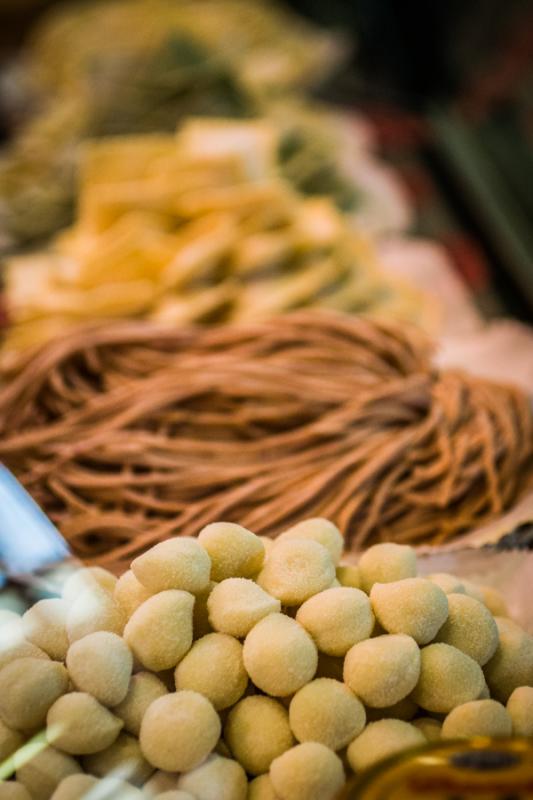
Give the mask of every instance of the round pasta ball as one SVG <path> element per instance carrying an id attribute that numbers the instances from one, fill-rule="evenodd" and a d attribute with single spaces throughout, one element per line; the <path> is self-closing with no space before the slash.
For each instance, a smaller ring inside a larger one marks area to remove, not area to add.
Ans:
<path id="1" fill-rule="evenodd" d="M 235 704 L 243 695 L 248 683 L 248 678 L 243 662 L 242 645 L 236 638 L 220 633 L 211 633 L 196 641 L 191 649 L 178 665 L 175 672 L 176 690 L 188 689 L 198 692 L 208 698 L 218 711 Z"/>
<path id="2" fill-rule="evenodd" d="M 32 643 L 26 640 L 23 634 L 22 625 L 17 622 L 4 625 L 0 630 L 0 669 L 16 659 L 23 658 L 33 658 L 49 660 L 49 656 L 42 650 Z"/>
<path id="3" fill-rule="evenodd" d="M 234 577 L 250 578 L 257 574 L 262 567 L 265 556 L 265 548 L 263 542 L 253 533 L 240 525 L 224 522 L 211 523 L 203 528 L 198 537 L 198 541 L 207 552 L 211 560 L 211 580 L 217 582 Z"/>
<path id="4" fill-rule="evenodd" d="M 314 677 L 318 661 L 317 649 L 311 637 L 298 622 L 282 614 L 271 614 L 255 625 L 245 639 L 243 650 L 244 665 L 253 683 L 266 694 L 283 697 L 294 693 Z"/>
<path id="5" fill-rule="evenodd" d="M 245 637 L 258 622 L 269 614 L 280 612 L 281 608 L 280 601 L 270 595 L 253 581 L 241 578 L 230 578 L 218 584 L 214 587 L 207 600 L 207 605 L 210 623 L 215 630 L 239 638 Z"/>
<path id="6" fill-rule="evenodd" d="M 132 571 L 128 569 L 118 580 L 115 586 L 113 596 L 116 603 L 122 610 L 126 618 L 129 618 L 139 606 L 153 594 L 139 582 Z"/>
<path id="7" fill-rule="evenodd" d="M 338 565 L 343 551 L 344 543 L 344 539 L 338 528 L 331 522 L 322 518 L 313 518 L 302 521 L 285 531 L 277 538 L 277 542 L 287 539 L 296 538 L 308 539 L 316 541 L 327 549 L 335 566 Z"/>
<path id="8" fill-rule="evenodd" d="M 512 734 L 512 719 L 503 705 L 494 700 L 484 699 L 465 703 L 456 707 L 448 714 L 443 723 L 441 733 L 442 739 L 449 739 L 470 738 L 475 736 L 498 737 L 506 737 Z"/>
<path id="9" fill-rule="evenodd" d="M 212 705 L 204 696 L 192 691 L 180 691 L 157 699 L 150 705 L 142 720 L 139 740 L 144 757 L 156 768 L 170 772 L 183 772 L 193 769 L 205 760 L 217 744 L 221 730 L 221 724 L 218 715 Z"/>
<path id="10" fill-rule="evenodd" d="M 160 543 L 151 548 L 131 563 L 131 569 L 140 583 L 153 593 L 158 593 L 167 590 L 181 590 L 194 593 L 203 591 L 209 585 L 211 568 L 211 561 L 206 551 L 197 540 L 191 537 L 176 537 Z"/>
<path id="11" fill-rule="evenodd" d="M 347 752 L 347 758 L 350 765 L 355 772 L 365 769 L 395 754 L 411 748 L 420 746 L 426 743 L 426 739 L 423 733 L 415 726 L 407 722 L 395 719 L 384 719 L 370 723 L 365 729 L 349 746 Z"/>
<path id="12" fill-rule="evenodd" d="M 56 788 L 65 777 L 82 772 L 79 764 L 71 757 L 49 746 L 24 763 L 24 758 L 14 757 L 17 781 L 23 785 L 31 795 L 32 800 L 49 800 Z"/>
<path id="13" fill-rule="evenodd" d="M 294 747 L 284 753 L 273 761 L 270 771 L 270 778 L 276 794 L 282 800 L 333 800 L 344 784 L 345 776 L 341 760 L 333 751 L 318 742 L 305 742 Z"/>
<path id="14" fill-rule="evenodd" d="M 507 710 L 512 720 L 513 734 L 516 736 L 533 737 L 533 687 L 523 686 L 515 689 L 510 696 L 507 702 Z"/>
<path id="15" fill-rule="evenodd" d="M 47 733 L 58 749 L 73 755 L 84 755 L 98 752 L 108 747 L 116 740 L 122 727 L 122 721 L 103 706 L 93 697 L 86 693 L 74 692 L 60 697 L 48 711 L 47 720 Z"/>
<path id="16" fill-rule="evenodd" d="M 336 569 L 336 577 L 341 586 L 353 588 L 361 589 L 361 579 L 358 566 L 348 563 L 345 564 L 341 563 Z"/>
<path id="17" fill-rule="evenodd" d="M 420 675 L 420 651 L 414 639 L 405 635 L 383 635 L 356 644 L 347 653 L 344 666 L 344 681 L 367 706 L 382 708 L 390 706 L 405 698 L 416 686 Z"/>
<path id="18" fill-rule="evenodd" d="M 296 615 L 296 619 L 311 635 L 319 651 L 332 656 L 344 656 L 354 644 L 370 637 L 374 624 L 374 617 L 368 597 L 358 589 L 346 587 L 328 589 L 313 596 L 301 605 Z"/>
<path id="19" fill-rule="evenodd" d="M 273 547 L 275 543 L 275 540 L 268 536 L 267 536 L 262 535 L 257 537 L 262 541 L 265 551 L 265 556 L 268 555 L 268 554 Z"/>
<path id="20" fill-rule="evenodd" d="M 524 632 L 520 627 L 506 619 L 500 618 L 496 620 L 499 633 L 499 643 L 495 653 L 485 666 L 484 670 L 486 679 L 492 695 L 501 702 L 505 703 L 514 690 L 521 686 L 533 686 L 533 637 Z"/>
<path id="21" fill-rule="evenodd" d="M 479 664 L 463 652 L 452 646 L 445 643 L 435 643 L 423 648 L 421 652 L 421 660 L 420 679 L 413 693 L 413 700 L 426 710 L 435 713 L 447 713 L 457 706 L 478 698 L 484 687 L 484 676 Z"/>
<path id="22" fill-rule="evenodd" d="M 88 590 L 93 590 L 98 593 L 101 589 L 109 594 L 113 593 L 117 580 L 113 574 L 101 567 L 96 566 L 76 570 L 66 581 L 63 586 L 62 592 L 62 596 L 69 606 L 76 601 L 79 596 Z"/>
<path id="23" fill-rule="evenodd" d="M 335 568 L 327 549 L 317 542 L 309 539 L 291 539 L 277 541 L 267 558 L 257 580 L 260 586 L 284 605 L 290 606 L 299 605 L 312 596 L 328 588 L 335 578 Z"/>
<path id="24" fill-rule="evenodd" d="M 435 636 L 448 617 L 448 599 L 443 590 L 435 584 L 425 578 L 408 578 L 399 581 L 384 583 L 375 583 L 371 590 L 370 597 L 372 608 L 380 625 L 389 633 L 410 635 L 419 645 L 428 644 Z"/>
<path id="25" fill-rule="evenodd" d="M 51 800 L 80 800 L 80 798 L 84 798 L 86 794 L 98 784 L 98 780 L 93 776 L 80 773 L 68 776 L 62 780 L 52 795 Z"/>
<path id="26" fill-rule="evenodd" d="M 195 594 L 195 602 L 193 612 L 193 638 L 198 639 L 209 633 L 214 632 L 209 620 L 208 600 L 211 593 L 217 584 L 211 580 L 207 587 L 203 592 Z"/>
<path id="27" fill-rule="evenodd" d="M 437 720 L 430 717 L 421 717 L 412 721 L 412 724 L 422 732 L 428 742 L 435 742 L 441 740 L 441 735 L 442 723 Z"/>
<path id="28" fill-rule="evenodd" d="M 267 772 L 273 760 L 294 745 L 294 738 L 290 729 L 288 712 L 277 700 L 260 695 L 252 695 L 241 700 L 229 713 L 224 730 L 224 736 L 232 754 L 248 773 L 255 775 Z"/>
<path id="29" fill-rule="evenodd" d="M 465 594 L 465 587 L 459 578 L 447 573 L 435 573 L 427 576 L 428 580 L 430 580 L 442 589 L 447 594 L 457 594 L 455 593 Z"/>
<path id="30" fill-rule="evenodd" d="M 157 676 L 149 672 L 142 671 L 133 675 L 130 679 L 127 694 L 121 703 L 113 708 L 113 713 L 123 721 L 125 731 L 137 736 L 140 731 L 142 719 L 147 709 L 153 701 L 168 693 L 166 686 Z"/>
<path id="31" fill-rule="evenodd" d="M 154 770 L 152 766 L 147 762 L 143 755 L 137 738 L 127 734 L 121 733 L 112 745 L 104 750 L 88 756 L 83 759 L 84 769 L 89 773 L 98 777 L 104 777 L 108 775 L 125 778 L 134 785 L 139 785 L 145 782 L 150 777 Z"/>
<path id="32" fill-rule="evenodd" d="M 201 800 L 247 800 L 248 783 L 243 767 L 235 761 L 215 754 L 209 757 L 204 763 L 179 777 L 178 784 L 179 789 L 189 792 L 192 796 Z"/>
<path id="33" fill-rule="evenodd" d="M 435 637 L 435 641 L 447 643 L 467 654 L 482 666 L 493 656 L 498 645 L 499 636 L 497 627 L 493 617 L 485 605 L 468 595 L 458 594 L 452 594 L 448 596 L 449 611 L 448 618 Z"/>
<path id="34" fill-rule="evenodd" d="M 64 600 L 57 598 L 52 598 L 39 601 L 25 612 L 22 618 L 22 625 L 25 638 L 37 646 L 55 660 L 64 661 L 69 644 L 66 628 L 67 605 Z"/>
<path id="35" fill-rule="evenodd" d="M 417 571 L 416 555 L 414 549 L 408 546 L 391 543 L 383 543 L 372 546 L 364 552 L 358 563 L 361 585 L 365 592 L 369 593 L 375 583 L 386 583 L 398 581 L 407 578 L 416 577 Z"/>
<path id="36" fill-rule="evenodd" d="M 493 616 L 506 617 L 508 616 L 508 610 L 506 602 L 501 593 L 492 587 L 484 586 L 480 586 L 480 591 L 482 595 L 484 605 L 485 605 Z"/>
<path id="37" fill-rule="evenodd" d="M 193 634 L 193 616 L 194 596 L 188 592 L 177 590 L 167 590 L 152 596 L 137 608 L 128 621 L 124 630 L 124 638 L 134 655 L 145 668 L 156 672 L 173 668 L 191 647 Z"/>
<path id="38" fill-rule="evenodd" d="M 67 671 L 63 665 L 54 661 L 31 658 L 15 659 L 0 670 L 0 716 L 5 724 L 17 730 L 30 731 L 44 724 L 49 708 L 68 690 L 69 678 Z"/>
<path id="39" fill-rule="evenodd" d="M 66 621 L 66 628 L 69 641 L 71 643 L 97 631 L 108 631 L 120 635 L 123 631 L 126 618 L 121 608 L 116 604 L 112 594 L 98 586 L 82 591 L 71 604 L 67 601 L 69 605 Z"/>
<path id="40" fill-rule="evenodd" d="M 123 639 L 115 634 L 104 631 L 98 631 L 78 640 L 71 645 L 67 653 L 66 662 L 70 677 L 73 683 L 78 690 L 89 693 L 104 705 L 114 706 L 123 701 L 127 693 L 133 666 L 133 657 L 127 645 Z"/>
<path id="41" fill-rule="evenodd" d="M 268 774 L 264 774 L 257 777 L 250 782 L 248 786 L 248 793 L 247 800 L 279 800 L 278 796 L 276 795 L 269 775 Z"/>
<path id="42" fill-rule="evenodd" d="M 24 744 L 25 740 L 24 736 L 16 730 L 13 730 L 0 719 L 0 763 L 10 756 L 20 747 Z"/>
<path id="43" fill-rule="evenodd" d="M 312 681 L 297 692 L 291 700 L 289 711 L 289 720 L 292 731 L 299 742 L 312 741 L 319 742 L 335 751 L 340 750 L 362 732 L 366 722 L 366 713 L 363 705 L 347 686 L 337 681 L 326 678 L 320 678 Z"/>

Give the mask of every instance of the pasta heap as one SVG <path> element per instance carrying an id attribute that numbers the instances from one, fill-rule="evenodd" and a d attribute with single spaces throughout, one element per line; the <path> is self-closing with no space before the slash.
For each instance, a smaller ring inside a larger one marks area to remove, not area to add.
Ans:
<path id="1" fill-rule="evenodd" d="M 384 539 L 402 543 L 445 542 L 510 506 L 532 475 L 533 421 L 528 399 L 521 391 L 450 371 L 439 372 L 431 366 L 431 346 L 416 328 L 326 312 L 306 311 L 247 325 L 206 328 L 172 328 L 141 321 L 81 329 L 50 343 L 24 365 L 0 392 L 0 458 L 14 471 L 55 522 L 80 557 L 118 571 L 147 548 L 173 534 L 189 536 L 213 520 L 237 521 L 261 534 L 276 535 L 303 516 L 325 516 L 339 526 L 352 550 Z"/>
<path id="2" fill-rule="evenodd" d="M 15 258 L 8 263 L 6 278 L 6 301 L 12 326 L 4 346 L 6 354 L 40 342 L 80 322 L 97 318 L 145 317 L 172 324 L 255 319 L 309 305 L 359 312 L 367 310 L 429 325 L 436 315 L 420 293 L 380 273 L 370 242 L 353 231 L 329 198 L 303 198 L 279 175 L 277 157 L 279 143 L 276 127 L 264 121 L 191 120 L 175 134 L 103 139 L 88 146 L 82 169 L 77 224 L 57 238 L 52 249 Z"/>

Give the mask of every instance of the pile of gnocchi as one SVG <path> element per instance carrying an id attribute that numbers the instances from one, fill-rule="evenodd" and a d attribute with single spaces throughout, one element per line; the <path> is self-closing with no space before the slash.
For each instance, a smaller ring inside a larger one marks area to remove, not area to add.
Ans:
<path id="1" fill-rule="evenodd" d="M 504 599 L 495 591 L 442 573 L 418 578 L 415 550 L 393 543 L 377 544 L 362 554 L 357 565 L 343 561 L 343 539 L 337 528 L 325 519 L 310 519 L 298 524 L 271 541 L 233 523 L 208 524 L 196 538 L 171 538 L 140 555 L 119 579 L 100 567 L 80 569 L 66 580 L 61 598 L 40 600 L 21 617 L 2 611 L 0 619 L 0 755 L 4 779 L 0 784 L 0 800 L 78 800 L 83 797 L 164 800 L 333 800 L 350 776 L 397 752 L 435 740 L 482 736 L 533 735 L 533 639 L 509 618 Z"/>

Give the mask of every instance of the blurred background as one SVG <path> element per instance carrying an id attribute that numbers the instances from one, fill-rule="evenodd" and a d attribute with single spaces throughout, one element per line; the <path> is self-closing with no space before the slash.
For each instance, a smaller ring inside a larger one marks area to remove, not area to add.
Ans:
<path id="1" fill-rule="evenodd" d="M 440 241 L 483 314 L 490 317 L 505 314 L 527 321 L 533 316 L 533 2 L 529 0 L 472 0 L 466 3 L 458 0 L 438 4 L 412 0 L 400 3 L 389 0 L 290 0 L 287 5 L 322 29 L 340 34 L 348 48 L 339 68 L 312 85 L 313 94 L 346 110 L 355 110 L 371 122 L 381 156 L 398 170 L 413 209 L 408 233 Z M 1 133 L 4 143 L 12 137 L 23 112 L 10 78 L 5 78 L 36 24 L 57 4 L 50 0 L 0 0 L 0 41 L 3 78 Z"/>

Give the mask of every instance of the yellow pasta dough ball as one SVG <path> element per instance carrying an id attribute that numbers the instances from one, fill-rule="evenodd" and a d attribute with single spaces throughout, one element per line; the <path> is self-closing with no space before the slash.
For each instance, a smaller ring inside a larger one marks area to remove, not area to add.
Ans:
<path id="1" fill-rule="evenodd" d="M 427 741 L 432 742 L 439 741 L 441 738 L 442 723 L 437 720 L 430 717 L 422 717 L 412 721 L 412 724 L 421 731 L 427 740 Z"/>
<path id="2" fill-rule="evenodd" d="M 126 618 L 129 618 L 140 605 L 146 600 L 154 594 L 139 582 L 132 571 L 128 569 L 118 580 L 115 586 L 113 595 L 116 603 L 122 610 Z"/>
<path id="3" fill-rule="evenodd" d="M 170 772 L 183 772 L 193 769 L 205 760 L 215 747 L 221 732 L 221 725 L 219 717 L 212 705 L 204 696 L 192 691 L 182 691 L 166 695 L 154 701 L 149 707 L 142 720 L 140 735 L 140 745 L 146 759 L 156 768 Z"/>
<path id="4" fill-rule="evenodd" d="M 301 605 L 296 615 L 296 619 L 311 635 L 319 651 L 332 656 L 343 656 L 355 643 L 370 637 L 374 624 L 374 617 L 368 597 L 358 589 L 346 587 L 328 589 L 313 596 Z"/>
<path id="5" fill-rule="evenodd" d="M 457 706 L 478 698 L 484 687 L 484 675 L 478 663 L 461 651 L 454 647 L 445 643 L 434 643 L 422 649 L 421 654 L 421 660 L 420 679 L 413 693 L 413 700 L 426 710 L 435 713 L 447 713 Z"/>
<path id="6" fill-rule="evenodd" d="M 298 622 L 282 614 L 271 614 L 255 625 L 245 639 L 243 651 L 244 665 L 253 683 L 266 694 L 283 697 L 294 693 L 313 678 L 317 668 L 318 656 L 316 647 L 310 636 Z"/>
<path id="7" fill-rule="evenodd" d="M 279 800 L 278 796 L 276 795 L 269 775 L 264 774 L 257 777 L 249 783 L 247 800 Z"/>
<path id="8" fill-rule="evenodd" d="M 365 729 L 349 746 L 347 752 L 348 761 L 353 770 L 357 772 L 367 768 L 395 754 L 410 748 L 426 744 L 426 739 L 423 733 L 415 726 L 407 722 L 395 719 L 383 719 L 378 721 L 370 723 Z"/>
<path id="9" fill-rule="evenodd" d="M 232 578 L 221 582 L 214 587 L 207 601 L 207 605 L 210 623 L 215 630 L 238 638 L 245 637 L 254 626 L 267 615 L 281 611 L 280 601 L 270 595 L 259 586 L 251 580 L 240 578 Z"/>
<path id="10" fill-rule="evenodd" d="M 75 692 L 61 696 L 48 711 L 47 720 L 48 734 L 57 748 L 73 755 L 82 755 L 95 753 L 108 747 L 116 740 L 122 727 L 122 721 L 103 706 L 93 697 L 86 693 Z"/>
<path id="11" fill-rule="evenodd" d="M 133 666 L 133 658 L 131 652 L 123 639 L 115 634 L 104 631 L 99 631 L 82 638 L 72 644 L 67 653 L 66 663 L 72 682 L 78 690 L 91 694 L 104 705 L 115 706 L 123 700 L 127 693 Z"/>
<path id="12" fill-rule="evenodd" d="M 259 540 L 260 539 L 263 544 L 265 551 L 265 555 L 267 555 L 270 551 L 274 545 L 275 541 L 271 537 L 267 536 L 258 536 Z"/>
<path id="13" fill-rule="evenodd" d="M 498 737 L 506 737 L 512 734 L 512 719 L 503 705 L 492 699 L 484 699 L 468 702 L 456 707 L 448 714 L 443 723 L 441 734 L 443 739 L 471 738 L 475 736 Z"/>
<path id="14" fill-rule="evenodd" d="M 277 541 L 265 561 L 264 566 L 257 579 L 260 586 L 284 605 L 299 605 L 312 596 L 329 587 L 335 578 L 335 568 L 327 549 L 317 542 L 309 539 L 291 539 Z"/>
<path id="15" fill-rule="evenodd" d="M 493 616 L 506 617 L 508 616 L 508 610 L 507 605 L 501 593 L 492 587 L 484 586 L 480 586 L 480 591 L 482 595 L 484 605 L 486 606 Z"/>
<path id="16" fill-rule="evenodd" d="M 14 753 L 18 748 L 22 746 L 25 740 L 23 736 L 17 731 L 10 728 L 0 719 L 0 762 L 2 762 Z"/>
<path id="17" fill-rule="evenodd" d="M 415 551 L 409 546 L 392 543 L 385 543 L 375 545 L 366 550 L 359 560 L 358 564 L 362 588 L 365 592 L 369 593 L 374 583 L 386 583 L 398 581 L 407 578 L 416 577 L 417 567 Z"/>
<path id="18" fill-rule="evenodd" d="M 459 578 L 447 573 L 434 573 L 426 577 L 438 586 L 447 594 L 458 593 L 465 594 L 465 587 Z"/>
<path id="19" fill-rule="evenodd" d="M 448 598 L 440 587 L 425 578 L 408 578 L 399 581 L 384 583 L 375 583 L 371 590 L 370 596 L 372 607 L 378 621 L 385 631 L 392 634 L 405 634 L 410 636 L 420 645 L 430 643 L 448 617 Z"/>
<path id="20" fill-rule="evenodd" d="M 69 607 L 66 620 L 66 628 L 69 641 L 71 643 L 97 631 L 107 631 L 121 635 L 123 631 L 126 618 L 123 611 L 114 600 L 113 595 L 97 586 L 90 589 L 86 589 L 79 594 Z"/>
<path id="21" fill-rule="evenodd" d="M 64 661 L 69 644 L 66 628 L 67 606 L 66 602 L 59 598 L 43 599 L 26 611 L 22 618 L 23 631 L 26 639 L 36 645 L 53 659 L 59 661 Z"/>
<path id="22" fill-rule="evenodd" d="M 260 538 L 242 526 L 232 523 L 218 522 L 210 524 L 203 528 L 198 537 L 199 542 L 207 552 L 211 560 L 211 580 L 217 582 L 234 577 L 250 578 L 257 574 L 262 567 L 265 555 L 265 547 Z"/>
<path id="23" fill-rule="evenodd" d="M 363 730 L 366 720 L 366 713 L 363 705 L 350 689 L 342 683 L 328 678 L 319 678 L 311 682 L 298 691 L 291 700 L 289 711 L 289 718 L 292 731 L 299 742 L 312 741 L 319 742 L 336 751 L 346 746 Z"/>
<path id="24" fill-rule="evenodd" d="M 296 538 L 309 539 L 313 540 L 324 546 L 328 551 L 335 566 L 338 565 L 343 551 L 344 541 L 343 537 L 338 528 L 331 522 L 322 518 L 312 518 L 301 522 L 293 526 L 281 534 L 277 540 L 278 542 L 284 539 Z"/>
<path id="25" fill-rule="evenodd" d="M 514 690 L 521 686 L 533 686 L 533 637 L 526 633 L 517 625 L 509 620 L 499 617 L 496 621 L 499 633 L 499 643 L 495 653 L 488 663 L 484 667 L 485 676 L 492 695 L 501 702 L 505 703 Z"/>
<path id="26" fill-rule="evenodd" d="M 342 563 L 336 568 L 336 577 L 340 584 L 342 586 L 361 589 L 361 579 L 358 566 L 348 563 Z"/>
<path id="27" fill-rule="evenodd" d="M 113 593 L 117 580 L 113 574 L 101 567 L 95 566 L 96 567 L 83 568 L 76 571 L 68 578 L 63 586 L 62 592 L 62 596 L 69 606 L 76 601 L 79 596 L 88 590 L 93 590 L 98 593 L 102 590 L 109 594 Z"/>
<path id="28" fill-rule="evenodd" d="M 16 623 L 9 623 L 0 628 L 0 669 L 16 659 L 23 658 L 33 658 L 49 660 L 49 656 L 45 652 L 25 638 L 23 633 L 22 624 Z"/>
<path id="29" fill-rule="evenodd" d="M 68 776 L 62 780 L 53 794 L 51 800 L 82 800 L 88 792 L 98 784 L 98 780 L 93 776 L 80 773 Z"/>
<path id="30" fill-rule="evenodd" d="M 31 658 L 15 659 L 0 670 L 0 715 L 4 723 L 12 728 L 24 731 L 30 731 L 44 724 L 48 710 L 58 698 L 68 690 L 69 679 L 67 671 L 63 665 L 54 661 Z"/>
<path id="31" fill-rule="evenodd" d="M 344 666 L 344 681 L 361 700 L 368 706 L 380 708 L 391 706 L 406 697 L 416 686 L 420 673 L 420 651 L 414 639 L 405 635 L 384 635 L 355 644 L 347 653 Z"/>
<path id="32" fill-rule="evenodd" d="M 435 641 L 447 643 L 467 654 L 482 666 L 493 656 L 498 645 L 499 636 L 497 627 L 493 617 L 485 605 L 468 595 L 456 594 L 448 595 L 449 611 L 448 618 L 436 636 Z"/>
<path id="33" fill-rule="evenodd" d="M 527 686 L 523 686 L 515 689 L 511 694 L 507 702 L 507 710 L 512 720 L 513 734 L 516 736 L 533 737 L 533 687 Z"/>
<path id="34" fill-rule="evenodd" d="M 144 714 L 153 701 L 168 693 L 165 685 L 156 675 L 143 671 L 133 675 L 130 679 L 127 694 L 121 703 L 113 708 L 113 713 L 123 721 L 125 731 L 138 736 Z"/>
<path id="35" fill-rule="evenodd" d="M 212 633 L 205 636 L 195 642 L 190 650 L 178 665 L 175 672 L 176 690 L 188 689 L 198 692 L 208 698 L 217 710 L 223 709 L 235 704 L 242 696 L 248 684 L 248 676 L 244 667 L 241 643 L 233 637 L 219 633 Z"/>
<path id="36" fill-rule="evenodd" d="M 0 800 L 32 800 L 32 797 L 26 788 L 21 783 L 14 781 L 0 783 Z"/>
<path id="37" fill-rule="evenodd" d="M 243 699 L 230 711 L 225 725 L 224 736 L 232 754 L 248 773 L 255 775 L 267 772 L 274 759 L 293 746 L 294 740 L 290 727 L 288 712 L 277 700 L 260 695 L 253 695 Z"/>
<path id="38" fill-rule="evenodd" d="M 204 763 L 187 773 L 180 776 L 178 783 L 179 789 L 186 791 L 201 800 L 246 800 L 248 785 L 246 775 L 241 765 L 233 760 L 214 754 L 207 759 Z"/>
<path id="39" fill-rule="evenodd" d="M 281 800 L 332 800 L 343 786 L 345 777 L 341 760 L 333 751 L 318 742 L 305 742 L 294 747 L 275 759 L 271 765 L 270 776 L 274 790 Z"/>
<path id="40" fill-rule="evenodd" d="M 80 766 L 74 759 L 52 747 L 48 747 L 26 762 L 22 755 L 15 756 L 16 779 L 27 789 L 33 800 L 48 800 L 62 780 L 68 776 L 81 772 Z"/>
<path id="41" fill-rule="evenodd" d="M 154 771 L 153 767 L 147 762 L 142 753 L 138 740 L 132 736 L 121 733 L 112 745 L 104 750 L 88 756 L 83 759 L 84 770 L 97 777 L 103 777 L 110 775 L 125 779 L 136 786 L 145 782 Z"/>
<path id="42" fill-rule="evenodd" d="M 211 561 L 206 551 L 197 540 L 191 537 L 176 537 L 160 543 L 137 558 L 131 563 L 131 569 L 138 580 L 150 591 L 154 593 L 162 592 L 166 590 L 181 590 L 193 593 L 200 592 L 208 586 L 210 579 Z"/>
<path id="43" fill-rule="evenodd" d="M 128 621 L 124 630 L 124 638 L 134 655 L 145 668 L 156 672 L 173 668 L 191 647 L 193 632 L 193 616 L 194 596 L 187 592 L 178 590 L 167 590 L 154 595 L 137 608 Z"/>

